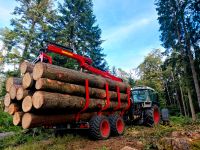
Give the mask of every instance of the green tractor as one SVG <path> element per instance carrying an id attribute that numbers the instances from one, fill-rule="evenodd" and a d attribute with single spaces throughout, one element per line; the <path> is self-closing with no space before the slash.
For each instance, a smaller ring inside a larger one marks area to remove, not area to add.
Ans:
<path id="1" fill-rule="evenodd" d="M 127 123 L 131 123 L 141 124 L 149 126 L 153 126 L 159 124 L 161 117 L 159 107 L 158 93 L 153 89 L 149 87 L 145 86 L 138 86 L 131 89 L 131 107 L 125 116 L 125 119 Z M 164 114 L 166 114 L 166 110 L 165 112 L 164 110 Z M 164 116 L 168 117 L 166 115 Z"/>

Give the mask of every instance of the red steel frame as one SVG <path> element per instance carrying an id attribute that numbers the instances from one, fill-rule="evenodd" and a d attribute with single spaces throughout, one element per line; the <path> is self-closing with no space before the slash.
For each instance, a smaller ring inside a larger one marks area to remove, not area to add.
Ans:
<path id="1" fill-rule="evenodd" d="M 91 66 L 92 62 L 92 60 L 90 58 L 84 57 L 69 51 L 63 49 L 58 46 L 52 44 L 48 44 L 47 50 L 61 55 L 68 56 L 66 57 L 72 58 L 78 61 L 81 67 L 95 74 L 101 75 L 103 77 L 111 79 L 117 81 L 122 82 L 122 79 L 114 76 L 112 75 L 108 72 L 102 71 L 98 69 Z"/>
<path id="2" fill-rule="evenodd" d="M 107 72 L 102 71 L 91 66 L 92 62 L 92 61 L 90 58 L 84 57 L 69 51 L 63 49 L 56 45 L 52 44 L 48 44 L 47 50 L 52 52 L 66 56 L 70 58 L 76 59 L 79 63 L 81 67 L 91 72 L 102 76 L 103 77 L 108 78 L 115 81 L 122 82 L 122 79 L 114 76 Z M 89 82 L 87 78 L 85 81 L 85 104 L 83 108 L 80 112 L 75 115 L 75 119 L 77 123 L 80 119 L 80 115 L 85 112 L 88 108 L 90 103 L 89 90 Z M 107 110 L 110 106 L 109 90 L 109 86 L 107 82 L 105 85 L 106 95 L 105 105 L 103 106 L 99 112 L 97 112 L 97 115 L 101 115 L 103 111 Z M 126 108 L 122 110 L 120 115 L 122 116 L 130 107 L 131 103 L 130 98 L 130 88 L 127 88 L 127 92 L 126 90 L 127 96 L 127 104 L 128 104 Z M 118 104 L 113 110 L 114 111 L 120 110 L 121 104 L 120 93 L 120 89 L 117 85 L 116 88 Z M 43 58 L 47 59 L 50 64 L 52 64 L 52 58 L 43 52 L 42 52 L 39 57 L 42 62 L 45 59 Z M 79 127 L 81 128 L 85 128 L 84 124 Z M 82 100 L 81 103 L 83 103 Z"/>

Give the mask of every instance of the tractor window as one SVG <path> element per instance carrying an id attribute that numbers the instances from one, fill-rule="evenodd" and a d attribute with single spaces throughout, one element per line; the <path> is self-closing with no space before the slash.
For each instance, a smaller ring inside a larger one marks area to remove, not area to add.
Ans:
<path id="1" fill-rule="evenodd" d="M 136 102 L 145 101 L 147 98 L 147 90 L 133 90 L 132 93 L 133 98 L 134 102 Z"/>

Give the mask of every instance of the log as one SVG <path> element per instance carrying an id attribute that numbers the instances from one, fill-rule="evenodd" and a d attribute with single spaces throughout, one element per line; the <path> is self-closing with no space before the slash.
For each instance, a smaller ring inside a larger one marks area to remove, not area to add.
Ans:
<path id="1" fill-rule="evenodd" d="M 15 99 L 17 94 L 17 90 L 21 87 L 23 86 L 20 85 L 12 85 L 9 92 L 10 96 L 10 97 L 13 101 Z"/>
<path id="2" fill-rule="evenodd" d="M 105 88 L 105 84 L 108 83 L 109 87 L 111 90 L 115 90 L 117 85 L 119 87 L 121 92 L 125 92 L 130 86 L 128 84 L 121 82 L 114 81 L 110 79 L 104 78 L 96 75 L 84 73 L 82 72 L 69 69 L 53 65 L 45 63 L 40 63 L 42 62 L 35 64 L 33 71 L 33 78 L 34 80 L 38 80 L 40 78 L 48 78 L 53 80 L 57 80 L 70 83 L 85 85 L 85 80 L 88 79 L 90 87 L 103 88 L 101 89 Z"/>
<path id="3" fill-rule="evenodd" d="M 25 61 L 21 63 L 20 66 L 20 72 L 23 74 L 28 73 L 26 72 L 32 73 L 33 72 L 34 64 L 33 64 L 29 62 Z"/>
<path id="4" fill-rule="evenodd" d="M 21 78 L 13 77 L 9 77 L 6 82 L 6 91 L 9 92 L 11 87 L 11 86 L 15 84 L 16 85 L 21 85 L 22 83 L 22 79 Z"/>
<path id="5" fill-rule="evenodd" d="M 66 83 L 58 81 L 45 78 L 41 78 L 36 81 L 35 88 L 38 90 L 51 91 L 60 93 L 64 93 L 72 95 L 83 96 L 85 96 L 86 91 L 85 90 L 85 86 L 78 85 Z M 102 99 L 106 98 L 106 91 L 101 89 L 93 88 L 89 88 L 89 93 L 90 97 L 94 98 L 98 98 Z M 117 99 L 117 93 L 112 91 L 109 92 L 109 97 L 112 99 Z M 127 101 L 127 95 L 122 93 L 120 95 L 121 100 L 123 100 Z"/>
<path id="6" fill-rule="evenodd" d="M 66 95 L 68 94 L 53 93 L 41 91 L 36 91 L 38 92 L 35 92 L 32 98 L 34 108 L 39 109 L 44 109 L 42 110 L 51 109 L 56 109 L 70 111 L 77 112 L 83 109 L 83 108 L 85 104 L 85 99 L 82 97 L 74 96 Z M 98 99 L 90 99 L 90 104 L 88 110 L 99 111 L 105 104 L 104 100 Z"/>
<path id="7" fill-rule="evenodd" d="M 16 99 L 19 100 L 21 100 L 25 98 L 26 96 L 34 94 L 33 93 L 33 92 L 29 90 L 27 90 L 22 87 L 20 87 L 17 91 Z"/>
<path id="8" fill-rule="evenodd" d="M 8 112 L 8 107 L 6 105 L 4 108 L 4 112 Z"/>
<path id="9" fill-rule="evenodd" d="M 24 112 L 15 112 L 13 116 L 13 123 L 16 127 L 17 126 L 21 125 L 22 119 Z"/>
<path id="10" fill-rule="evenodd" d="M 11 103 L 8 108 L 8 112 L 10 115 L 14 115 L 14 113 L 19 111 L 20 110 L 20 106 L 19 105 L 15 103 Z"/>
<path id="11" fill-rule="evenodd" d="M 4 105 L 7 107 L 11 104 L 11 100 L 10 95 L 8 92 L 5 96 L 4 101 Z"/>
<path id="12" fill-rule="evenodd" d="M 24 89 L 29 89 L 33 87 L 34 87 L 35 83 L 35 80 L 34 82 L 33 78 L 32 74 L 31 74 L 27 72 L 24 76 L 22 80 L 22 85 Z"/>
<path id="13" fill-rule="evenodd" d="M 32 97 L 30 96 L 26 96 L 23 100 L 22 105 L 22 109 L 24 112 L 28 112 L 33 108 Z"/>
<path id="14" fill-rule="evenodd" d="M 22 118 L 22 125 L 23 129 L 34 128 L 32 127 L 47 126 L 51 125 L 49 126 L 60 124 L 65 124 L 70 121 L 75 120 L 72 118 L 76 118 L 72 115 L 74 114 L 55 115 L 47 115 L 49 116 L 43 115 L 36 115 L 29 113 L 25 113 Z M 88 120 L 95 114 L 93 113 L 84 113 L 86 114 L 82 114 L 80 117 L 81 120 Z"/>

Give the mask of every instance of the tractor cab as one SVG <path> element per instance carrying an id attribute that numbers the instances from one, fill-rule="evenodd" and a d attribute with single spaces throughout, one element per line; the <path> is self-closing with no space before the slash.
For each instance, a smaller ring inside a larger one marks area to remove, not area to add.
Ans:
<path id="1" fill-rule="evenodd" d="M 149 87 L 144 87 L 144 86 L 142 87 L 138 86 L 140 87 L 136 87 L 132 88 L 131 92 L 131 96 L 132 102 L 134 102 L 136 104 L 142 104 L 143 109 L 144 108 L 148 108 L 152 106 L 152 104 L 155 105 L 155 104 L 157 105 L 159 104 L 158 99 L 158 93 L 153 89 Z"/>
<path id="2" fill-rule="evenodd" d="M 143 124 L 151 126 L 158 124 L 160 120 L 159 102 L 158 97 L 158 93 L 153 89 L 149 87 L 145 86 L 138 86 L 131 89 L 131 107 L 126 117 L 127 117 L 126 120 L 128 120 L 130 122 L 138 124 Z"/>

